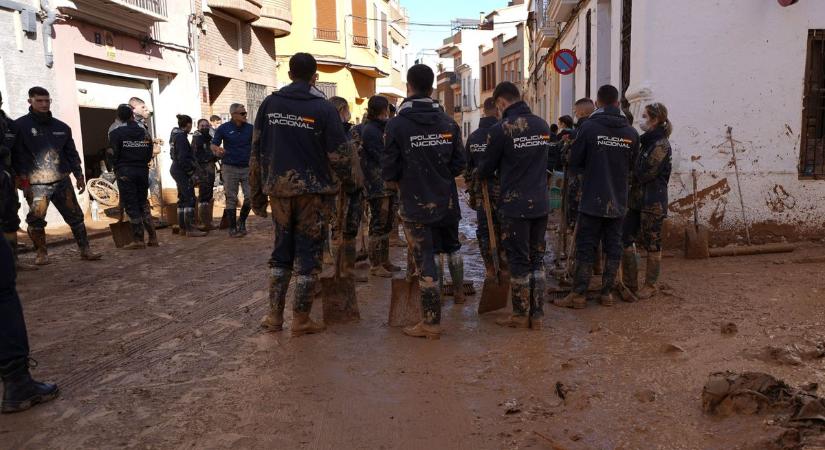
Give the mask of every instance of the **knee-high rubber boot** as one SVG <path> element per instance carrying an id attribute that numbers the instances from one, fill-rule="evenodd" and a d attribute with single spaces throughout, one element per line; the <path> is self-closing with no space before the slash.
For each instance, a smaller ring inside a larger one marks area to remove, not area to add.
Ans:
<path id="1" fill-rule="evenodd" d="M 242 206 L 240 210 L 238 221 L 238 233 L 242 236 L 248 235 L 247 234 L 246 222 L 251 210 L 250 202 L 244 201 Z"/>
<path id="2" fill-rule="evenodd" d="M 531 271 L 530 298 L 530 327 L 535 330 L 541 330 L 543 326 L 543 321 L 544 313 L 543 308 L 545 299 L 546 279 L 545 271 L 543 269 Z"/>
<path id="3" fill-rule="evenodd" d="M 17 271 L 34 271 L 39 269 L 34 265 L 28 264 L 20 261 L 18 251 L 17 232 L 9 232 L 8 233 L 4 233 L 4 237 L 8 242 L 12 250 L 13 255 Z"/>
<path id="4" fill-rule="evenodd" d="M 501 326 L 516 328 L 529 328 L 530 324 L 529 312 L 531 291 L 530 274 L 520 277 L 511 277 L 510 281 L 511 285 L 512 314 L 508 317 L 496 320 L 496 323 Z"/>
<path id="5" fill-rule="evenodd" d="M 406 327 L 403 330 L 404 334 L 413 337 L 423 337 L 429 339 L 436 340 L 440 338 L 441 330 L 440 322 L 441 318 L 441 305 L 440 292 L 434 280 L 422 278 L 418 280 L 421 293 L 422 311 L 422 320 L 414 326 Z"/>
<path id="6" fill-rule="evenodd" d="M 147 215 L 143 220 L 143 225 L 148 235 L 148 239 L 147 246 L 151 247 L 155 247 L 159 246 L 158 238 L 157 235 L 151 215 Z"/>
<path id="7" fill-rule="evenodd" d="M 129 250 L 145 249 L 144 236 L 144 230 L 142 222 L 137 223 L 133 222 L 131 224 L 133 235 L 133 241 L 123 247 L 124 250 Z"/>
<path id="8" fill-rule="evenodd" d="M 285 307 L 285 302 L 288 288 L 292 274 L 291 270 L 277 267 L 272 268 L 269 280 L 269 313 L 261 320 L 261 326 L 269 331 L 281 331 L 283 328 L 284 319 L 283 315 Z"/>
<path id="9" fill-rule="evenodd" d="M 28 358 L 17 358 L 0 364 L 0 376 L 3 380 L 4 390 L 1 413 L 12 413 L 24 411 L 37 404 L 47 402 L 59 396 L 59 390 L 56 384 L 38 382 L 31 377 Z"/>
<path id="10" fill-rule="evenodd" d="M 582 309 L 586 307 L 586 293 L 593 274 L 593 265 L 595 264 L 581 261 L 576 261 L 574 278 L 571 292 L 565 297 L 561 299 L 557 299 L 552 303 L 556 306 L 578 309 Z"/>
<path id="11" fill-rule="evenodd" d="M 622 295 L 622 300 L 628 302 L 633 302 L 636 300 L 635 295 L 638 291 L 638 274 L 639 258 L 634 246 L 625 248 L 623 252 L 621 265 L 622 269 L 622 282 L 627 289 L 633 296 L 627 295 L 624 290 L 621 291 Z"/>
<path id="12" fill-rule="evenodd" d="M 47 250 L 45 230 L 42 228 L 36 228 L 29 225 L 27 232 L 33 243 L 36 253 L 35 265 L 46 265 L 50 263 Z"/>
<path id="13" fill-rule="evenodd" d="M 182 238 L 186 236 L 186 227 L 185 208 L 179 207 L 176 209 L 177 214 L 177 218 L 179 234 Z"/>
<path id="14" fill-rule="evenodd" d="M 85 224 L 81 223 L 71 228 L 74 237 L 80 250 L 81 259 L 89 261 L 100 260 L 103 256 L 92 251 L 90 245 Z"/>
<path id="15" fill-rule="evenodd" d="M 621 263 L 621 259 L 606 259 L 602 276 L 602 285 L 600 295 L 600 303 L 604 306 L 613 306 L 615 302 L 612 296 L 612 291 L 614 288 L 619 267 Z"/>
<path id="16" fill-rule="evenodd" d="M 384 278 L 392 278 L 392 272 L 385 267 L 385 264 L 383 248 L 383 239 L 379 238 L 371 238 L 369 241 L 369 258 L 371 266 L 370 269 L 370 274 L 376 276 Z"/>
<path id="17" fill-rule="evenodd" d="M 199 230 L 207 232 L 213 229 L 212 222 L 211 206 L 209 202 L 200 202 L 198 205 L 198 217 L 200 224 Z"/>
<path id="18" fill-rule="evenodd" d="M 456 252 L 450 253 L 448 257 L 448 266 L 453 285 L 453 297 L 455 304 L 465 304 L 465 296 L 463 287 L 464 281 L 464 265 L 462 256 L 457 250 Z"/>
<path id="19" fill-rule="evenodd" d="M 641 299 L 647 299 L 653 297 L 657 291 L 657 284 L 661 270 L 661 259 L 662 255 L 660 250 L 656 252 L 648 252 L 645 274 L 645 281 L 644 285 L 640 290 L 638 296 Z"/>
<path id="20" fill-rule="evenodd" d="M 317 323 L 312 320 L 309 315 L 312 307 L 313 301 L 318 289 L 318 280 L 316 275 L 299 275 L 296 280 L 293 310 L 293 317 L 291 331 L 291 336 L 295 337 L 307 334 L 318 333 L 324 331 L 326 327 L 323 323 Z"/>
<path id="21" fill-rule="evenodd" d="M 228 227 L 228 233 L 230 237 L 241 237 L 238 231 L 237 226 L 237 213 L 235 209 L 225 209 L 223 214 L 227 217 L 229 226 Z"/>
<path id="22" fill-rule="evenodd" d="M 194 208 L 185 208 L 185 233 L 187 237 L 203 237 L 208 234 L 197 229 L 195 225 Z"/>

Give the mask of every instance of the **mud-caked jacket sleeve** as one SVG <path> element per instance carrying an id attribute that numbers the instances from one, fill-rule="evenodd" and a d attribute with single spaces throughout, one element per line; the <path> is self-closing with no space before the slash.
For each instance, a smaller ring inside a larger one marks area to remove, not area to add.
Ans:
<path id="1" fill-rule="evenodd" d="M 177 162 L 180 168 L 185 174 L 190 175 L 194 172 L 194 156 L 186 133 L 178 133 L 175 137 L 175 145 L 177 152 Z"/>
<path id="2" fill-rule="evenodd" d="M 115 169 L 119 167 L 120 160 L 122 149 L 122 138 L 120 134 L 117 130 L 119 128 L 113 128 L 109 133 L 109 144 L 112 149 L 112 162 Z"/>
<path id="3" fill-rule="evenodd" d="M 450 162 L 450 170 L 453 177 L 457 177 L 463 173 L 467 167 L 468 163 L 467 164 L 468 159 L 461 135 L 461 131 L 457 124 L 454 123 L 453 130 L 454 139 L 453 140 L 453 150 Z"/>
<path id="4" fill-rule="evenodd" d="M 394 119 L 387 123 L 384 146 L 384 152 L 381 157 L 382 175 L 383 179 L 388 182 L 398 182 L 402 178 L 403 172 L 402 156 L 403 152 L 403 148 L 393 126 Z"/>
<path id="5" fill-rule="evenodd" d="M 346 145 L 348 140 L 338 113 L 336 109 L 330 104 L 326 108 L 324 133 L 323 137 L 331 168 L 340 181 L 345 185 L 352 183 L 352 155 L 350 146 Z"/>
<path id="6" fill-rule="evenodd" d="M 639 146 L 637 143 L 631 153 L 640 156 L 636 161 L 634 173 L 636 180 L 641 184 L 648 183 L 658 178 L 665 162 L 671 161 L 671 148 L 663 141 L 659 141 L 647 152 L 639 153 Z"/>
<path id="7" fill-rule="evenodd" d="M 478 164 L 478 175 L 479 179 L 485 179 L 493 177 L 500 166 L 501 160 L 508 146 L 512 146 L 512 140 L 505 134 L 501 125 L 497 124 L 491 128 L 487 147 Z"/>
<path id="8" fill-rule="evenodd" d="M 267 120 L 266 113 L 270 99 L 267 97 L 259 108 L 254 125 L 249 164 L 249 180 L 251 197 L 251 205 L 256 214 L 265 218 L 268 200 L 268 196 L 263 191 L 263 169 L 261 165 L 261 134 Z"/>

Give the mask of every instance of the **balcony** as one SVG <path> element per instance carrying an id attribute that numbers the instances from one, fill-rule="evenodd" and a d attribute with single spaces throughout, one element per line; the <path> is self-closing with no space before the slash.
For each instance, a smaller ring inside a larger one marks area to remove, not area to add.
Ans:
<path id="1" fill-rule="evenodd" d="M 75 0 L 63 2 L 59 9 L 70 16 L 96 23 L 116 26 L 132 31 L 137 31 L 144 33 L 157 22 L 167 22 L 167 0 Z"/>
<path id="2" fill-rule="evenodd" d="M 381 49 L 381 53 L 384 58 L 389 58 L 389 48 L 386 46 L 382 46 Z"/>
<path id="3" fill-rule="evenodd" d="M 291 4 L 290 0 L 262 0 L 261 17 L 251 24 L 254 26 L 271 30 L 274 34 L 276 38 L 287 36 L 291 33 L 292 16 L 291 13 Z"/>
<path id="4" fill-rule="evenodd" d="M 339 42 L 338 31 L 333 29 L 328 29 L 314 28 L 314 39 L 318 40 L 334 42 Z"/>
<path id="5" fill-rule="evenodd" d="M 369 37 L 367 36 L 363 36 L 351 35 L 352 41 L 352 45 L 356 47 L 368 48 L 369 46 Z"/>
<path id="6" fill-rule="evenodd" d="M 241 20 L 249 22 L 257 20 L 261 18 L 262 8 L 262 0 L 207 0 L 207 5 L 212 9 L 217 9 L 227 13 Z"/>
<path id="7" fill-rule="evenodd" d="M 547 15 L 548 21 L 551 23 L 561 23 L 569 21 L 571 15 L 578 5 L 579 0 L 551 0 L 548 6 Z"/>
<path id="8" fill-rule="evenodd" d="M 558 37 L 558 27 L 553 23 L 547 23 L 537 30 L 538 44 L 538 48 L 551 48 L 554 44 Z"/>

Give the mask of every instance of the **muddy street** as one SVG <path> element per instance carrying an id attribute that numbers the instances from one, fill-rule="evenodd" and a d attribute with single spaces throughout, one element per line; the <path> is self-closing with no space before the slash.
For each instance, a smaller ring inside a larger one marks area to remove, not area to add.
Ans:
<path id="1" fill-rule="evenodd" d="M 721 371 L 764 371 L 793 386 L 825 380 L 820 357 L 787 357 L 788 349 L 820 343 L 822 324 L 823 263 L 813 258 L 823 251 L 822 245 L 803 245 L 796 253 L 690 261 L 677 257 L 664 258 L 666 293 L 645 301 L 606 308 L 592 302 L 580 312 L 547 306 L 546 328 L 540 332 L 504 329 L 493 324 L 505 311 L 476 316 L 477 295 L 460 307 L 446 299 L 441 341 L 414 340 L 387 326 L 390 280 L 375 278 L 357 286 L 362 317 L 358 324 L 333 326 L 323 334 L 290 339 L 288 332 L 263 333 L 257 325 L 267 306 L 266 262 L 272 239 L 271 222 L 254 218 L 247 238 L 231 240 L 216 232 L 203 239 L 186 239 L 161 230 L 161 248 L 129 253 L 116 250 L 109 238 L 93 242 L 106 256 L 102 262 L 78 262 L 73 246 L 53 251 L 53 263 L 37 272 L 20 273 L 19 283 L 39 378 L 57 381 L 63 392 L 58 400 L 24 413 L 0 417 L 0 448 L 78 448 L 461 449 L 628 449 L 761 448 L 782 429 L 764 416 L 710 417 L 702 413 L 701 390 L 710 373 Z M 478 251 L 474 239 L 463 246 L 468 272 L 480 291 Z M 393 259 L 401 264 L 406 259 L 396 247 Z"/>

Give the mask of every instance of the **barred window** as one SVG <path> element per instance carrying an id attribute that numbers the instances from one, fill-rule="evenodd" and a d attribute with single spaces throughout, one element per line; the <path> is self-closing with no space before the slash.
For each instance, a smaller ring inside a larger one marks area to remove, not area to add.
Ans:
<path id="1" fill-rule="evenodd" d="M 800 176 L 804 178 L 825 179 L 825 30 L 810 30 L 808 38 L 808 50 L 805 74 L 805 80 L 803 104 L 803 119 L 802 128 Z"/>

